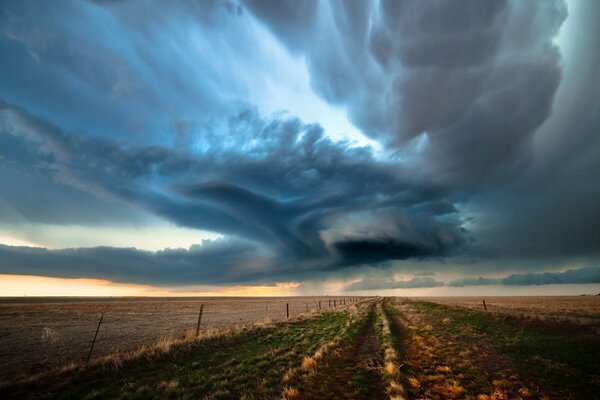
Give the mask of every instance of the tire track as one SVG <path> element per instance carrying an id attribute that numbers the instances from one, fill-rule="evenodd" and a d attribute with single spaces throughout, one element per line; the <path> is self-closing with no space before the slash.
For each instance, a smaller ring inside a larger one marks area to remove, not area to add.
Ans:
<path id="1" fill-rule="evenodd" d="M 383 356 L 379 339 L 375 327 L 376 319 L 375 304 L 372 304 L 367 312 L 365 317 L 349 331 L 348 337 L 342 341 L 339 346 L 324 358 L 320 364 L 315 366 L 314 370 L 309 379 L 304 382 L 299 388 L 298 398 L 310 400 L 359 399 L 380 400 L 387 399 L 386 392 L 386 386 L 380 372 Z"/>

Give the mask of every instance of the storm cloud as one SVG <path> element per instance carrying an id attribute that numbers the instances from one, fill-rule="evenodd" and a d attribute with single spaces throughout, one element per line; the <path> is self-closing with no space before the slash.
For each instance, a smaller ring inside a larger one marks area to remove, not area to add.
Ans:
<path id="1" fill-rule="evenodd" d="M 563 1 L 532 2 L 500 1 L 491 2 L 465 1 L 458 6 L 452 2 L 405 0 L 401 1 L 363 2 L 334 1 L 319 3 L 316 10 L 313 1 L 273 10 L 263 1 L 244 3 L 293 51 L 304 53 L 311 76 L 311 86 L 327 100 L 344 106 L 350 118 L 366 134 L 383 141 L 401 152 L 409 141 L 427 138 L 422 167 L 433 174 L 433 178 L 468 183 L 491 179 L 496 174 L 507 174 L 520 165 L 536 128 L 548 117 L 554 94 L 560 81 L 559 52 L 552 42 L 567 14 Z"/>
<path id="2" fill-rule="evenodd" d="M 192 152 L 164 145 L 140 146 L 130 142 L 92 138 L 66 132 L 16 106 L 3 102 L 0 115 L 5 136 L 22 148 L 22 152 L 3 154 L 6 168 L 26 176 L 33 172 L 51 183 L 43 192 L 60 192 L 67 189 L 98 197 L 117 207 L 121 203 L 134 205 L 182 226 L 218 232 L 247 240 L 268 251 L 272 260 L 264 260 L 265 270 L 276 262 L 300 269 L 333 269 L 397 259 L 436 257 L 451 251 L 464 243 L 465 232 L 443 187 L 427 186 L 413 180 L 404 173 L 402 165 L 396 162 L 375 160 L 369 148 L 352 147 L 347 143 L 328 140 L 318 125 L 306 125 L 294 117 L 277 115 L 272 118 L 262 118 L 254 111 L 245 109 L 230 117 L 223 126 L 208 128 L 201 138 L 206 149 Z M 159 254 L 151 257 L 143 252 L 123 251 L 135 255 L 136 265 L 146 258 L 151 264 L 158 263 L 164 271 L 124 268 L 123 280 L 136 271 L 146 280 L 153 276 L 159 283 L 170 270 L 177 276 L 173 280 L 186 282 L 187 275 L 170 268 Z M 6 181 L 7 205 L 29 221 L 44 220 L 43 205 L 33 205 L 21 199 Z M 86 273 L 105 271 L 111 260 L 115 262 L 110 278 L 118 279 L 117 249 L 80 249 L 88 260 L 93 253 L 103 259 Z M 70 204 L 63 204 L 70 210 L 72 221 L 86 222 L 86 210 L 72 210 Z M 74 257 L 78 252 L 49 251 L 44 254 L 49 258 Z M 3 272 L 13 273 L 19 251 L 15 251 Z M 36 163 L 23 165 L 18 163 L 23 151 Z M 199 261 L 203 253 L 184 254 L 181 259 Z M 21 264 L 21 271 L 30 273 L 31 261 Z M 196 276 L 224 270 L 210 268 Z M 23 181 L 14 181 L 11 185 L 21 185 Z"/>
<path id="3" fill-rule="evenodd" d="M 451 281 L 448 285 L 459 287 L 463 286 L 484 285 L 497 285 L 522 286 L 535 285 L 558 284 L 579 284 L 600 283 L 600 267 L 586 267 L 577 269 L 569 269 L 563 272 L 530 273 L 524 274 L 512 274 L 504 278 L 499 279 L 493 278 L 469 278 Z"/>
<path id="4" fill-rule="evenodd" d="M 415 277 L 408 280 L 396 280 L 392 278 L 388 278 L 384 279 L 380 278 L 367 278 L 357 282 L 347 285 L 345 289 L 350 291 L 367 290 L 392 289 L 405 289 L 424 288 L 428 288 L 444 286 L 443 282 L 438 281 L 431 277 Z"/>
<path id="5" fill-rule="evenodd" d="M 558 273 L 539 275 L 546 265 L 594 265 L 600 255 L 600 139 L 599 60 L 600 6 L 593 1 L 567 5 L 561 0 L 539 2 L 505 1 L 277 1 L 246 0 L 154 3 L 121 2 L 13 2 L 0 5 L 0 161 L 0 231 L 7 235 L 42 226 L 140 226 L 157 221 L 222 236 L 188 248 L 153 252 L 129 247 L 39 248 L 0 246 L 0 273 L 103 278 L 115 281 L 163 285 L 239 283 L 318 279 L 365 267 L 398 271 L 410 264 L 413 280 L 366 277 L 348 290 L 431 287 L 444 284 L 432 276 L 416 275 L 422 262 L 441 272 L 449 268 L 473 276 L 517 264 L 523 272 L 503 278 L 455 279 L 449 285 L 551 283 L 552 279 L 580 283 L 591 280 Z M 357 133 L 346 141 L 324 127 L 337 126 L 333 115 L 341 109 Z M 309 110 L 319 119 L 309 122 L 285 110 Z"/>

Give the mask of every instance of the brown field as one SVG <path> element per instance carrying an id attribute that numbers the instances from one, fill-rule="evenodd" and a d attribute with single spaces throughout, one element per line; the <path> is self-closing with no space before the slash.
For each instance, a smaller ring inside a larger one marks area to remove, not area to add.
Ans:
<path id="1" fill-rule="evenodd" d="M 94 348 L 94 356 L 136 349 L 144 345 L 154 344 L 160 340 L 181 338 L 195 334 L 200 306 L 204 305 L 200 334 L 207 335 L 241 326 L 286 319 L 286 302 L 290 305 L 290 318 L 318 311 L 320 301 L 323 310 L 328 310 L 330 301 L 332 309 L 335 301 L 338 308 L 345 297 L 264 297 L 260 298 L 8 298 L 0 299 L 0 377 L 8 378 L 17 375 L 35 373 L 72 362 L 86 359 L 102 311 L 104 316 Z"/>
<path id="2" fill-rule="evenodd" d="M 348 399 L 359 400 L 411 399 L 448 400 L 596 400 L 600 391 L 600 338 L 598 320 L 598 297 L 487 297 L 488 312 L 484 312 L 481 298 L 359 298 L 330 310 L 328 297 L 286 298 L 86 299 L 13 299 L 2 302 L 2 374 L 0 378 L 0 398 L 5 399 L 162 399 L 166 398 L 328 400 Z M 89 363 L 83 362 L 101 311 L 106 314 L 106 324 L 102 324 L 95 358 Z M 200 338 L 194 336 L 198 308 L 203 303 L 206 311 Z M 166 338 L 155 346 L 114 353 L 116 349 L 132 349 Z M 290 303 L 291 319 L 285 317 L 285 304 Z M 230 329 L 241 324 L 255 326 L 248 329 Z M 267 319 L 285 321 L 265 324 Z M 318 313 L 318 300 L 324 307 Z M 70 361 L 70 365 L 51 369 Z M 18 373 L 37 373 L 18 377 Z M 210 334 L 216 329 L 221 329 L 217 335 Z"/>
<path id="3" fill-rule="evenodd" d="M 423 300 L 429 301 L 445 305 L 483 310 L 483 300 L 485 300 L 488 312 L 508 314 L 515 316 L 553 321 L 557 321 L 596 326 L 600 326 L 600 296 L 497 296 L 493 297 L 422 297 Z"/>

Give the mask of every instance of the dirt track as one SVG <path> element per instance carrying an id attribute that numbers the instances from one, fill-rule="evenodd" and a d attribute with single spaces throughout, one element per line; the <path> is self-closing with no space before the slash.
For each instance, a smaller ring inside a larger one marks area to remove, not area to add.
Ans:
<path id="1" fill-rule="evenodd" d="M 344 342 L 318 365 L 316 374 L 311 377 L 302 387 L 300 393 L 300 398 L 313 400 L 356 399 L 364 399 L 381 400 L 385 399 L 385 387 L 380 372 L 382 356 L 379 340 L 375 331 L 375 308 L 371 306 L 366 317 Z"/>

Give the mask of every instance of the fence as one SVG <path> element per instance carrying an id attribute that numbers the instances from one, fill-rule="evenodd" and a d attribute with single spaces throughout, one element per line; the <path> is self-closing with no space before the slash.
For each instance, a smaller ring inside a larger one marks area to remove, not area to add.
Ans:
<path id="1" fill-rule="evenodd" d="M 164 338 L 179 338 L 200 335 L 217 330 L 226 330 L 241 325 L 250 325 L 267 321 L 280 321 L 306 314 L 346 307 L 360 301 L 361 297 L 295 297 L 291 298 L 227 298 L 143 299 L 68 300 L 49 302 L 38 302 L 0 303 L 0 375 L 5 378 L 22 373 L 33 373 L 71 362 L 85 360 L 91 357 L 122 351 L 132 350 L 145 345 L 153 344 Z"/>

